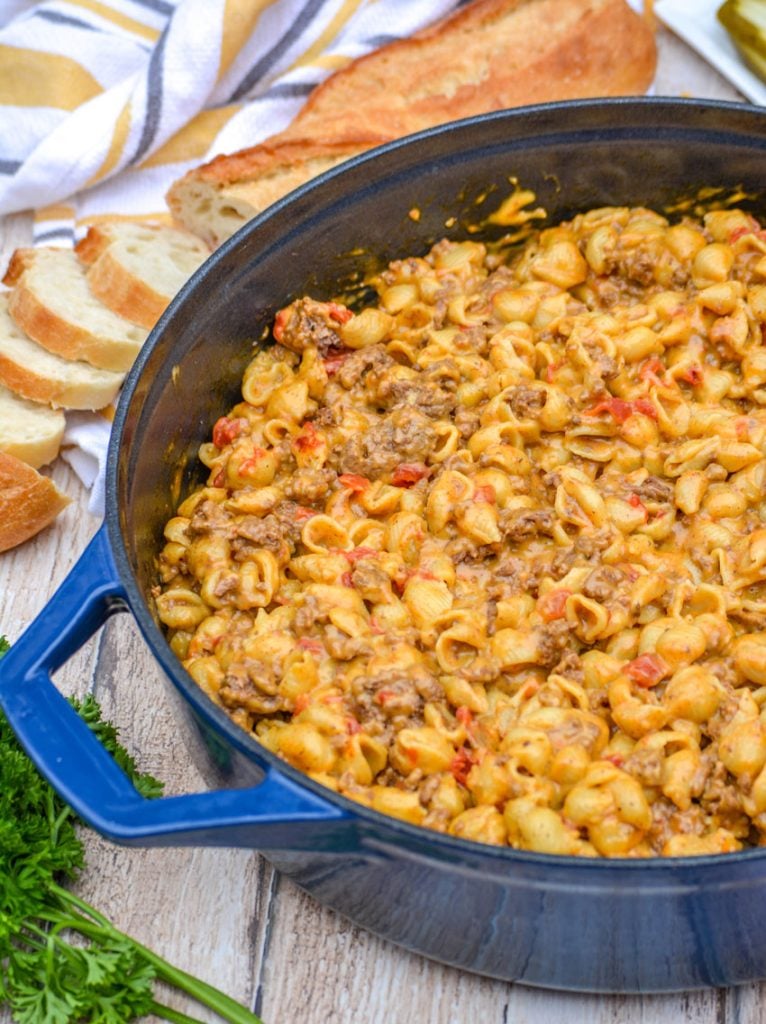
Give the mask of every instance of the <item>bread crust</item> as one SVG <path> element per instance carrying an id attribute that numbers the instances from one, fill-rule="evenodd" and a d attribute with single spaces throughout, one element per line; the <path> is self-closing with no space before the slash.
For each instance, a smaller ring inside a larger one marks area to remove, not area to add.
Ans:
<path id="1" fill-rule="evenodd" d="M 171 186 L 166 198 L 170 209 L 177 221 L 204 240 L 212 249 L 272 202 L 324 171 L 387 140 L 384 136 L 360 133 L 355 136 L 329 140 L 306 138 L 269 141 L 231 155 L 218 157 L 209 163 L 189 172 Z"/>
<path id="2" fill-rule="evenodd" d="M 47 465 L 55 460 L 59 454 L 64 427 L 62 426 L 61 431 L 54 435 L 50 435 L 44 438 L 39 438 L 35 441 L 26 441 L 18 442 L 4 446 L 1 450 L 6 454 L 11 455 L 36 469 L 43 465 Z"/>
<path id="3" fill-rule="evenodd" d="M 94 411 L 108 406 L 115 398 L 119 390 L 121 377 L 112 385 L 105 385 L 98 387 L 84 383 L 58 381 L 36 373 L 32 367 L 22 365 L 8 357 L 0 348 L 0 382 L 8 389 L 29 400 L 49 404 L 57 408 Z"/>
<path id="4" fill-rule="evenodd" d="M 317 86 L 289 128 L 260 144 L 229 155 L 223 155 L 189 172 L 170 187 L 166 201 L 177 220 L 212 244 L 219 244 L 232 231 L 298 184 L 313 177 L 311 163 L 334 158 L 336 163 L 387 141 L 455 119 L 526 104 L 567 99 L 644 93 L 653 79 L 656 63 L 655 39 L 649 25 L 622 0 L 477 0 L 408 39 L 397 40 L 350 63 Z"/>
<path id="5" fill-rule="evenodd" d="M 131 366 L 140 347 L 138 343 L 116 340 L 107 342 L 91 333 L 88 329 L 60 315 L 46 303 L 28 283 L 27 276 L 34 268 L 37 257 L 44 250 L 18 249 L 12 256 L 2 283 L 13 287 L 8 298 L 8 311 L 17 325 L 25 334 L 50 352 L 72 361 L 84 361 L 100 369 L 118 372 L 127 371 Z"/>
<path id="6" fill-rule="evenodd" d="M 656 42 L 647 22 L 622 0 L 478 0 L 408 39 L 399 40 L 363 56 L 319 84 L 281 138 L 321 130 L 325 138 L 340 130 L 350 131 L 359 118 L 382 134 L 397 137 L 458 118 L 526 104 L 576 98 L 644 93 L 653 80 L 656 64 Z"/>
<path id="7" fill-rule="evenodd" d="M 48 351 L 67 359 L 92 362 L 92 357 L 97 354 L 89 336 L 83 331 L 56 314 L 42 303 L 34 292 L 25 286 L 22 278 L 9 295 L 8 308 L 11 316 L 21 330 Z"/>
<path id="8" fill-rule="evenodd" d="M 26 541 L 51 523 L 59 513 L 70 503 L 70 499 L 59 490 L 52 481 L 25 463 L 11 455 L 0 451 L 0 552 L 8 550 Z"/>
<path id="9" fill-rule="evenodd" d="M 53 461 L 58 455 L 66 424 L 63 412 L 52 409 L 47 405 L 26 400 L 0 385 L 0 450 L 19 459 L 36 469 Z"/>
<path id="10" fill-rule="evenodd" d="M 138 326 L 151 330 L 181 286 L 209 254 L 208 248 L 192 233 L 148 222 L 107 223 L 90 228 L 87 234 L 75 247 L 75 254 L 88 269 L 86 275 L 89 288 L 93 295 L 112 312 Z"/>
<path id="11" fill-rule="evenodd" d="M 336 137 L 313 137 L 309 135 L 293 134 L 290 138 L 281 133 L 260 144 L 229 155 L 220 155 L 209 162 L 187 173 L 185 178 L 225 185 L 254 180 L 266 174 L 276 173 L 280 168 L 305 164 L 325 158 L 345 158 L 388 141 L 395 137 L 369 132 L 360 131 L 355 133 L 345 133 Z"/>
<path id="12" fill-rule="evenodd" d="M 92 225 L 88 230 L 86 234 L 75 246 L 74 250 L 81 262 L 89 265 L 95 262 L 106 250 L 113 241 L 113 236 L 108 229 L 104 230 L 100 225 Z"/>
<path id="13" fill-rule="evenodd" d="M 108 247 L 88 269 L 87 278 L 90 289 L 99 300 L 115 313 L 148 330 L 152 329 L 168 305 L 169 298 L 153 290 L 144 282 L 133 277 L 113 256 Z"/>

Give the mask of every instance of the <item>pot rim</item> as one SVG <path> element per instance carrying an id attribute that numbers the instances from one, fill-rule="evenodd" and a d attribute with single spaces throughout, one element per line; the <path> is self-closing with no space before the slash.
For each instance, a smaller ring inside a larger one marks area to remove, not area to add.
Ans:
<path id="1" fill-rule="evenodd" d="M 194 712 L 245 757 L 267 770 L 274 770 L 373 829 L 379 846 L 381 830 L 400 848 L 400 839 L 411 849 L 425 845 L 458 864 L 488 859 L 499 868 L 515 864 L 556 872 L 605 875 L 614 871 L 628 878 L 649 871 L 644 881 L 665 884 L 690 868 L 726 876 L 729 868 L 766 860 L 766 848 L 752 847 L 728 853 L 678 857 L 628 858 L 581 857 L 542 853 L 468 840 L 409 823 L 364 806 L 324 786 L 269 751 L 212 702 L 181 665 L 155 621 L 131 567 L 117 501 L 119 490 L 119 459 L 129 406 L 146 364 L 155 348 L 162 342 L 165 325 L 185 303 L 187 297 L 215 273 L 217 265 L 264 224 L 283 216 L 294 204 L 334 181 L 398 149 L 418 146 L 425 140 L 479 125 L 501 121 L 523 124 L 542 114 L 561 115 L 563 121 L 570 112 L 610 109 L 618 111 L 671 109 L 744 114 L 763 121 L 763 146 L 766 151 L 766 110 L 743 102 L 659 96 L 644 96 L 569 100 L 537 104 L 473 116 L 433 127 L 370 149 L 311 179 L 264 210 L 218 247 L 178 292 L 149 335 L 126 378 L 115 413 L 107 454 L 105 520 L 111 553 L 127 596 L 128 606 L 160 667 Z"/>

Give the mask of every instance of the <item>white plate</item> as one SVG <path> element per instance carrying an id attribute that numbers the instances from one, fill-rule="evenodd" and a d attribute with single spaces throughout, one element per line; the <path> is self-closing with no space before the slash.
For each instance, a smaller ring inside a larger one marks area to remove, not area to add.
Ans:
<path id="1" fill-rule="evenodd" d="M 657 0 L 653 8 L 659 19 L 711 64 L 754 104 L 766 105 L 766 84 L 747 68 L 725 29 L 717 19 L 716 14 L 723 0 Z"/>

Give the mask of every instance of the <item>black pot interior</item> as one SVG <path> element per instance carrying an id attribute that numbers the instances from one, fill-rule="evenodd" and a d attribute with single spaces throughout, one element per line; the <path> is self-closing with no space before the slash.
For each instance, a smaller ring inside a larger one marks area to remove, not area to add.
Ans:
<path id="1" fill-rule="evenodd" d="M 535 192 L 551 223 L 598 205 L 647 205 L 676 219 L 693 209 L 703 190 L 717 189 L 712 202 L 734 200 L 757 215 L 766 213 L 763 189 L 766 113 L 745 105 L 645 99 L 552 104 L 489 115 L 426 132 L 364 156 L 302 188 L 253 221 L 217 251 L 174 301 L 142 353 L 126 386 L 113 433 L 107 489 L 108 516 L 118 559 L 134 578 L 126 580 L 138 606 L 134 608 L 144 629 L 153 632 L 149 592 L 156 579 L 156 558 L 164 525 L 179 501 L 200 478 L 196 455 L 216 419 L 238 401 L 241 375 L 256 346 L 266 339 L 276 310 L 304 292 L 323 299 L 357 288 L 369 270 L 399 256 L 424 253 L 439 237 L 482 238 L 503 229 L 474 230 L 512 192 L 511 178 Z"/>

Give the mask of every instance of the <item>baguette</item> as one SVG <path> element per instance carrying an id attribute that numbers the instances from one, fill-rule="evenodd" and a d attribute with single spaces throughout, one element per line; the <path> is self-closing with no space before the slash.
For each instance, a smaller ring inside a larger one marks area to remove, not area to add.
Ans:
<path id="1" fill-rule="evenodd" d="M 0 383 L 23 398 L 67 409 L 97 410 L 109 405 L 115 399 L 125 374 L 96 369 L 87 363 L 67 360 L 49 352 L 34 342 L 21 331 L 8 314 L 8 295 L 0 295 Z"/>
<path id="2" fill-rule="evenodd" d="M 82 360 L 102 370 L 125 371 L 130 368 L 147 335 L 147 331 L 118 316 L 102 304 L 90 291 L 83 267 L 73 252 L 61 248 L 16 249 L 3 281 L 14 289 L 9 294 L 8 309 L 14 321 L 28 336 L 50 352 L 71 360 Z"/>
<path id="3" fill-rule="evenodd" d="M 360 133 L 326 142 L 309 138 L 269 141 L 228 156 L 219 156 L 209 163 L 191 172 L 171 186 L 167 196 L 168 204 L 176 220 L 214 248 L 233 234 L 258 213 L 286 194 L 317 175 L 370 148 L 389 140 L 384 136 Z"/>
<path id="4" fill-rule="evenodd" d="M 53 461 L 58 454 L 65 426 L 64 414 L 47 406 L 23 399 L 0 384 L 0 451 L 13 456 L 36 468 Z"/>
<path id="5" fill-rule="evenodd" d="M 82 262 L 89 265 L 87 279 L 91 292 L 114 313 L 148 330 L 152 328 L 177 292 L 208 256 L 210 251 L 196 236 L 188 232 L 147 224 L 127 222 L 117 222 L 90 228 L 84 239 L 76 246 L 75 251 Z"/>
<path id="6" fill-rule="evenodd" d="M 58 514 L 71 500 L 59 491 L 53 482 L 22 461 L 7 453 L 0 451 L 0 552 L 8 550 L 27 540 L 52 522 Z"/>
<path id="7" fill-rule="evenodd" d="M 623 0 L 478 0 L 408 39 L 399 40 L 363 56 L 318 85 L 284 135 L 324 132 L 332 125 L 354 126 L 360 120 L 382 134 L 398 137 L 454 119 L 531 103 L 645 92 L 654 77 L 656 58 L 654 36 L 646 21 Z"/>
<path id="8" fill-rule="evenodd" d="M 258 146 L 215 160 L 190 172 L 171 186 L 166 200 L 177 221 L 200 235 L 215 246 L 274 201 L 321 171 L 374 145 L 458 118 L 531 103 L 577 98 L 645 93 L 654 75 L 656 56 L 654 37 L 646 22 L 622 0 L 478 0 L 408 39 L 398 40 L 350 63 L 317 87 L 289 128 Z"/>

